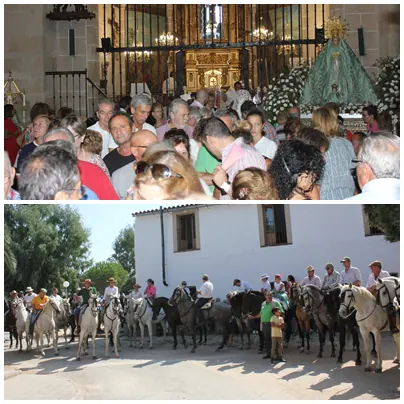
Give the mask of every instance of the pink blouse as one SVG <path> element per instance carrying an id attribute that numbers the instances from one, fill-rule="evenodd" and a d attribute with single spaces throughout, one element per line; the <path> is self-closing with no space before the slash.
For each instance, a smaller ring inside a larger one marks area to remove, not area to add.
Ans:
<path id="1" fill-rule="evenodd" d="M 156 295 L 156 288 L 153 284 L 152 286 L 148 286 L 145 290 L 145 296 L 150 298 L 154 298 Z"/>

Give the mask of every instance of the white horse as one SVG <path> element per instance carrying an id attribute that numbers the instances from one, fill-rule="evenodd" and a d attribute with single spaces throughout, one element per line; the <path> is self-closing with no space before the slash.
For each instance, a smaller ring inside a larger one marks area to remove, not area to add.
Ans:
<path id="1" fill-rule="evenodd" d="M 65 349 L 68 349 L 67 333 L 67 329 L 69 325 L 69 319 L 71 315 L 70 305 L 67 300 L 68 299 L 62 299 L 59 303 L 60 313 L 56 314 L 55 319 L 55 328 L 56 346 L 57 352 L 59 352 L 58 343 L 59 330 L 63 329 L 64 333 L 65 343 Z"/>
<path id="2" fill-rule="evenodd" d="M 55 328 L 54 311 L 59 314 L 60 309 L 56 301 L 53 297 L 50 297 L 47 303 L 43 307 L 42 313 L 39 316 L 35 323 L 34 329 L 34 333 L 38 350 L 41 355 L 45 356 L 43 348 L 43 337 L 45 333 L 50 333 L 52 339 L 56 357 L 59 354 L 56 347 Z M 28 342 L 27 351 L 31 350 L 32 343 L 32 339 L 28 337 Z M 27 327 L 26 331 L 28 335 L 29 326 L 29 322 L 27 322 Z"/>
<path id="3" fill-rule="evenodd" d="M 78 346 L 78 350 L 76 360 L 80 361 L 82 359 L 80 357 L 82 348 L 84 345 L 84 350 L 85 356 L 87 353 L 87 336 L 91 334 L 92 338 L 92 349 L 93 359 L 97 359 L 95 352 L 95 343 L 98 326 L 98 310 L 97 295 L 90 292 L 90 296 L 88 300 L 88 304 L 86 310 L 81 316 L 80 331 Z"/>
<path id="4" fill-rule="evenodd" d="M 17 332 L 20 342 L 20 347 L 19 351 L 22 352 L 22 342 L 23 334 L 27 329 L 27 325 L 29 314 L 24 304 L 23 300 L 19 298 L 13 301 L 11 305 L 13 313 L 16 318 L 16 328 Z M 26 332 L 26 340 L 28 346 L 28 335 Z"/>
<path id="5" fill-rule="evenodd" d="M 108 348 L 109 342 L 108 340 L 109 332 L 112 332 L 115 353 L 115 357 L 119 357 L 118 351 L 118 347 L 119 341 L 118 339 L 120 327 L 120 312 L 122 308 L 119 298 L 114 296 L 110 296 L 110 303 L 105 311 L 103 320 L 104 322 L 105 342 L 106 346 L 105 353 L 105 357 L 108 358 Z"/>
<path id="6" fill-rule="evenodd" d="M 395 277 L 387 277 L 382 279 L 379 278 L 376 283 L 376 288 L 377 298 L 378 302 L 385 312 L 388 314 L 396 312 L 395 298 L 400 305 L 400 279 Z"/>
<path id="7" fill-rule="evenodd" d="M 356 309 L 356 320 L 360 329 L 361 334 L 364 341 L 367 358 L 365 369 L 366 372 L 371 371 L 371 354 L 370 333 L 374 334 L 377 356 L 375 373 L 382 373 L 381 338 L 381 331 L 390 331 L 388 316 L 376 302 L 376 297 L 371 294 L 368 290 L 362 287 L 354 286 L 350 284 L 342 287 L 341 294 L 341 304 L 339 312 L 340 316 L 344 318 L 348 316 L 352 307 Z M 395 360 L 399 357 L 400 344 L 399 337 L 399 332 L 393 335 L 397 348 L 397 352 Z"/>
<path id="8" fill-rule="evenodd" d="M 133 347 L 133 337 L 135 334 L 135 348 L 136 346 L 136 324 L 134 314 L 135 307 L 135 303 L 136 299 L 129 296 L 125 296 L 125 307 L 124 312 L 126 323 L 128 328 L 129 342 L 130 340 L 129 347 Z"/>
<path id="9" fill-rule="evenodd" d="M 141 340 L 140 349 L 143 349 L 144 339 L 144 327 L 147 326 L 150 341 L 149 345 L 149 349 L 153 349 L 152 342 L 152 328 L 153 312 L 152 307 L 149 303 L 145 298 L 134 299 L 134 317 L 135 323 L 139 323 L 140 330 L 141 334 Z M 136 325 L 134 326 L 135 334 L 135 347 L 136 345 Z"/>

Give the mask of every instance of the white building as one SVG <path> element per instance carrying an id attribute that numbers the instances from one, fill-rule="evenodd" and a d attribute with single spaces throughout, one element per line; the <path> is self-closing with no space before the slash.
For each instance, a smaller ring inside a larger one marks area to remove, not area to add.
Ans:
<path id="1" fill-rule="evenodd" d="M 365 284 L 370 273 L 368 264 L 377 259 L 383 263 L 383 268 L 391 273 L 399 273 L 399 243 L 388 243 L 370 227 L 361 205 L 329 204 L 292 205 L 230 204 L 215 205 L 192 205 L 146 211 L 135 214 L 135 249 L 137 281 L 143 286 L 148 277 L 155 281 L 158 295 L 169 297 L 177 285 L 185 279 L 189 285 L 200 287 L 202 274 L 207 273 L 215 287 L 214 296 L 223 299 L 228 291 L 234 289 L 233 282 L 235 277 L 250 282 L 254 288 L 260 289 L 260 274 L 267 273 L 273 281 L 275 273 L 281 273 L 284 279 L 291 273 L 298 281 L 304 278 L 308 264 L 314 266 L 317 275 L 323 279 L 326 262 L 332 262 L 338 271 L 342 270 L 341 258 L 349 256 L 353 265 L 361 270 L 362 280 Z M 163 219 L 164 235 L 164 249 L 162 243 L 161 215 Z"/>

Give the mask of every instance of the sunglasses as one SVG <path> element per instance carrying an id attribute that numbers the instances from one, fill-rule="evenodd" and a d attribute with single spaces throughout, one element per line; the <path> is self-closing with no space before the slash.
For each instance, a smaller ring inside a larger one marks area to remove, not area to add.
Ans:
<path id="1" fill-rule="evenodd" d="M 149 170 L 151 171 L 151 176 L 152 174 L 153 179 L 157 180 L 160 179 L 168 179 L 172 177 L 183 178 L 181 175 L 171 170 L 168 166 L 161 164 L 148 165 L 146 162 L 141 161 L 137 164 L 136 173 L 137 174 L 142 174 Z"/>

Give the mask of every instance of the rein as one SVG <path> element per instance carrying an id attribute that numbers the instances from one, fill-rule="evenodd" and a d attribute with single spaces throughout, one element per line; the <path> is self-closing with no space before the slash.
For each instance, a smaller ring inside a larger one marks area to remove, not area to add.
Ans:
<path id="1" fill-rule="evenodd" d="M 182 315 L 179 312 L 180 318 L 180 319 L 186 316 L 195 305 L 191 296 L 189 296 L 187 292 L 184 290 L 183 290 L 186 295 L 189 299 L 189 301 L 191 304 L 189 308 L 186 312 L 186 313 Z M 178 307 L 178 303 L 176 299 L 170 299 L 173 300 L 177 305 Z"/>
<path id="2" fill-rule="evenodd" d="M 375 304 L 373 309 L 370 314 L 362 319 L 358 320 L 356 320 L 357 322 L 358 323 L 365 320 L 371 316 L 374 312 L 376 309 L 377 305 L 377 301 L 375 299 Z M 344 303 L 341 303 L 341 306 L 345 306 L 347 310 L 348 311 L 352 301 L 354 298 L 353 292 L 351 290 L 351 295 L 350 300 L 348 306 Z M 345 319 L 347 318 L 355 312 L 354 310 L 353 312 L 352 312 L 346 316 L 345 317 L 341 316 L 341 317 Z M 356 311 L 357 313 L 357 310 Z"/>

